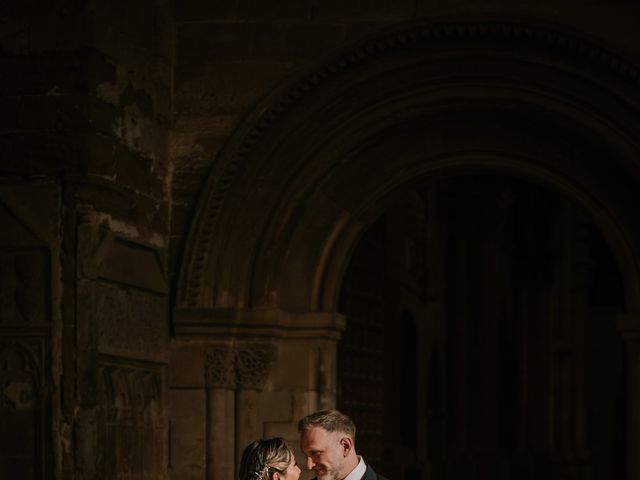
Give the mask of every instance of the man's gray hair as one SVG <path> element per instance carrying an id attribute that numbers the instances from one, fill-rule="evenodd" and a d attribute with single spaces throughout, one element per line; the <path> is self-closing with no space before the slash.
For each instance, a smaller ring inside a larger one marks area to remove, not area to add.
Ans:
<path id="1" fill-rule="evenodd" d="M 298 431 L 301 433 L 315 427 L 322 427 L 328 432 L 338 432 L 348 434 L 355 440 L 356 428 L 352 418 L 337 410 L 321 410 L 308 415 L 301 419 L 298 424 Z"/>

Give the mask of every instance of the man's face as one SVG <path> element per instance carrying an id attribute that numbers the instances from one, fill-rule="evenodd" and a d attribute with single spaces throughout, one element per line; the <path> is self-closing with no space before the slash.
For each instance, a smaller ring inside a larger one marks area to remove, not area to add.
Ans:
<path id="1" fill-rule="evenodd" d="M 313 427 L 310 429 L 302 432 L 300 440 L 302 452 L 306 455 L 306 464 L 307 468 L 313 470 L 319 480 L 341 480 L 349 472 L 344 473 L 344 469 L 346 462 L 345 451 L 340 440 L 346 436 L 342 433 L 338 432 L 327 432 L 323 427 Z"/>

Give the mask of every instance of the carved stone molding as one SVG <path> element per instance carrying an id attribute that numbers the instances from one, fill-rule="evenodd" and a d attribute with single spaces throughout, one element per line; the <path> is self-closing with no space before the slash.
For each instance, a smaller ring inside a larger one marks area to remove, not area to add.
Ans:
<path id="1" fill-rule="evenodd" d="M 276 348 L 270 344 L 254 344 L 246 344 L 232 348 L 228 347 L 213 347 L 205 350 L 205 383 L 208 387 L 234 389 L 249 389 L 260 390 L 263 386 L 267 376 L 276 356 Z"/>
<path id="2" fill-rule="evenodd" d="M 347 324 L 344 316 L 338 313 L 328 312 L 299 312 L 293 313 L 278 309 L 244 309 L 240 310 L 220 309 L 197 309 L 185 308 L 174 310 L 174 332 L 177 337 L 233 338 L 241 331 L 245 338 L 252 336 L 276 338 L 321 338 L 337 340 Z"/>
<path id="3" fill-rule="evenodd" d="M 264 141 L 288 115 L 325 86 L 331 84 L 339 76 L 343 85 L 350 79 L 358 79 L 360 67 L 371 65 L 378 58 L 392 58 L 395 52 L 409 52 L 405 55 L 441 56 L 450 55 L 454 58 L 458 50 L 480 45 L 484 56 L 494 53 L 509 62 L 505 54 L 505 45 L 511 45 L 521 53 L 510 57 L 520 62 L 528 55 L 536 62 L 561 70 L 564 64 L 569 75 L 576 76 L 576 72 L 587 72 L 604 79 L 602 84 L 610 83 L 609 91 L 612 96 L 625 95 L 619 90 L 623 86 L 631 91 L 637 89 L 638 68 L 623 58 L 600 47 L 588 39 L 558 31 L 543 25 L 532 25 L 500 20 L 484 20 L 461 22 L 441 22 L 409 26 L 367 41 L 279 91 L 258 107 L 227 145 L 218 160 L 220 165 L 213 171 L 206 185 L 189 234 L 179 286 L 178 299 L 179 306 L 194 307 L 203 305 L 204 291 L 206 287 L 205 273 L 216 242 L 220 240 L 220 224 L 225 208 L 225 201 L 233 191 L 236 174 L 247 161 L 260 143 Z M 467 62 L 471 55 L 467 54 L 462 61 Z M 629 95 L 629 100 L 638 97 Z"/>

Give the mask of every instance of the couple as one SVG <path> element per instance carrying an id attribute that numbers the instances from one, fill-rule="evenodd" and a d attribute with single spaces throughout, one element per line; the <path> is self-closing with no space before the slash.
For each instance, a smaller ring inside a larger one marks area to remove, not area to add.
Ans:
<path id="1" fill-rule="evenodd" d="M 318 480 L 388 480 L 374 472 L 355 451 L 355 426 L 351 418 L 336 410 L 322 410 L 309 415 L 300 420 L 298 424 L 301 450 L 306 457 L 306 467 L 314 471 Z M 297 465 L 292 451 L 280 437 L 255 441 L 246 447 L 243 453 L 239 469 L 239 480 L 298 480 L 301 470 Z"/>

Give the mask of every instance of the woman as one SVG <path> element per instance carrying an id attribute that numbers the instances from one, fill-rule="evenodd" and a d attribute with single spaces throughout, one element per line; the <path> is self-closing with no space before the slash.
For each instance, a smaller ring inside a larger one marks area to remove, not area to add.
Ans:
<path id="1" fill-rule="evenodd" d="M 255 441 L 247 446 L 243 452 L 239 468 L 239 480 L 298 480 L 301 472 L 300 468 L 297 466 L 293 452 L 282 438 L 269 438 Z"/>

